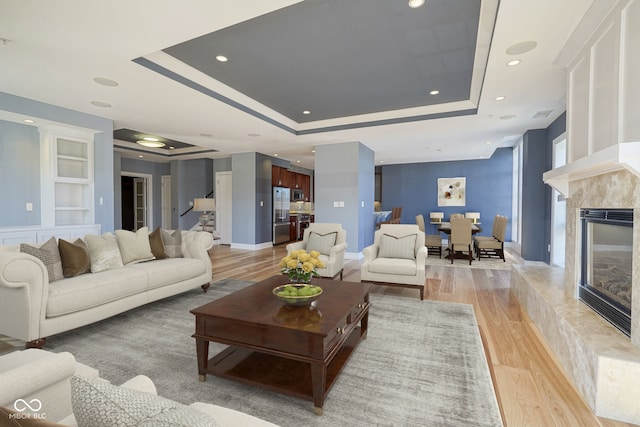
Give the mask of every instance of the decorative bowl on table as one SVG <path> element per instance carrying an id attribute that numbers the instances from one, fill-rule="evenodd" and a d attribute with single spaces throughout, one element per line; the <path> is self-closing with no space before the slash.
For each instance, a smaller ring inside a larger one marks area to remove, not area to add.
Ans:
<path id="1" fill-rule="evenodd" d="M 322 294 L 322 289 L 321 287 L 309 284 L 286 284 L 274 288 L 272 292 L 276 297 L 288 305 L 297 306 L 303 306 L 311 303 L 318 298 L 318 296 Z"/>

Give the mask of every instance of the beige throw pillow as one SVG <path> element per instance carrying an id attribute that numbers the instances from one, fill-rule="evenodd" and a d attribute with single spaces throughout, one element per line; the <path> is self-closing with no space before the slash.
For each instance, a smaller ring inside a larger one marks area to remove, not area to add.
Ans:
<path id="1" fill-rule="evenodd" d="M 124 266 L 123 264 L 116 238 L 116 236 L 111 233 L 106 233 L 101 236 L 91 235 L 86 235 L 84 240 L 88 247 L 91 260 L 91 272 L 95 273 Z"/>
<path id="2" fill-rule="evenodd" d="M 152 260 L 155 258 L 151 250 L 149 238 L 149 231 L 147 227 L 143 227 L 135 232 L 124 230 L 116 230 L 115 233 L 123 264 L 127 265 L 128 264 L 142 262 Z"/>
<path id="3" fill-rule="evenodd" d="M 46 267 L 50 283 L 64 278 L 62 267 L 62 263 L 55 237 L 52 237 L 39 247 L 32 246 L 24 243 L 20 244 L 20 252 L 26 253 L 40 259 Z"/>
<path id="4" fill-rule="evenodd" d="M 337 232 L 333 232 L 322 235 L 315 232 L 310 232 L 306 248 L 308 252 L 314 250 L 324 255 L 330 255 L 331 250 L 335 244 L 337 236 Z"/>
<path id="5" fill-rule="evenodd" d="M 417 236 L 413 234 L 401 237 L 397 237 L 383 233 L 380 240 L 380 248 L 378 257 L 383 258 L 415 259 L 415 245 Z"/>
<path id="6" fill-rule="evenodd" d="M 181 245 L 181 230 L 177 229 L 172 234 L 162 229 L 162 240 L 164 244 L 165 254 L 170 258 L 182 258 L 183 256 Z"/>

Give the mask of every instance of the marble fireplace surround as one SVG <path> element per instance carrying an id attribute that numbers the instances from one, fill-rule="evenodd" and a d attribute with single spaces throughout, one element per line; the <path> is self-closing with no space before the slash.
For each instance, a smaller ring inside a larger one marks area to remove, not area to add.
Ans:
<path id="1" fill-rule="evenodd" d="M 623 169 L 568 182 L 565 270 L 544 266 L 512 266 L 511 289 L 525 311 L 542 335 L 567 375 L 596 415 L 640 425 L 640 406 L 637 398 L 640 387 L 640 279 L 640 227 L 640 180 L 635 174 Z M 634 208 L 634 225 L 633 229 L 634 247 L 632 269 L 632 312 L 631 339 L 625 335 L 576 298 L 580 269 L 580 223 L 579 212 L 581 208 Z"/>

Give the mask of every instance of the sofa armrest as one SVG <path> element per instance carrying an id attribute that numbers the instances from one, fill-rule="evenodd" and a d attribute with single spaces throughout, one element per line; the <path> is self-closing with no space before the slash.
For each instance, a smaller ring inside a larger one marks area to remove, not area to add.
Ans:
<path id="1" fill-rule="evenodd" d="M 0 334 L 27 341 L 35 340 L 40 338 L 40 321 L 45 318 L 49 287 L 48 273 L 45 266 L 39 259 L 25 253 L 15 252 L 0 252 Z"/>
<path id="2" fill-rule="evenodd" d="M 12 407 L 17 399 L 22 399 L 29 403 L 36 398 L 42 406 L 38 413 L 46 413 L 48 420 L 57 421 L 72 414 L 70 386 L 70 379 L 76 369 L 76 360 L 69 352 L 55 353 L 34 349 L 23 350 L 0 356 L 0 406 Z"/>
<path id="3" fill-rule="evenodd" d="M 292 251 L 297 250 L 305 249 L 306 245 L 306 241 L 299 241 L 297 242 L 291 243 L 286 245 L 287 256 L 288 255 L 292 252 Z"/>
<path id="4" fill-rule="evenodd" d="M 420 247 L 416 255 L 416 261 L 417 265 L 425 265 L 427 256 L 428 256 L 428 250 L 425 246 L 421 246 L 423 247 Z"/>
<path id="5" fill-rule="evenodd" d="M 144 392 L 155 395 L 157 395 L 157 390 L 152 380 L 148 377 L 144 375 L 139 375 L 132 378 L 121 385 L 121 387 Z"/>
<path id="6" fill-rule="evenodd" d="M 370 262 L 374 260 L 377 256 L 378 252 L 378 246 L 374 244 L 366 247 L 362 250 L 365 259 L 364 262 Z"/>
<path id="7" fill-rule="evenodd" d="M 189 258 L 199 259 L 203 261 L 206 267 L 208 276 L 212 277 L 212 263 L 208 251 L 213 245 L 214 241 L 211 233 L 203 231 L 183 231 L 181 232 L 182 244 L 182 248 L 184 257 Z"/>

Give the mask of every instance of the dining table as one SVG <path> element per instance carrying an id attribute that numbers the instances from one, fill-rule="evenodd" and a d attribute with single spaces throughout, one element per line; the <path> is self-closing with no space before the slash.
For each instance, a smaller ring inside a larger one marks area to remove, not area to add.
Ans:
<path id="1" fill-rule="evenodd" d="M 451 222 L 442 222 L 438 227 L 438 231 L 450 235 L 451 233 Z M 445 256 L 445 259 L 451 259 L 452 256 L 457 259 L 464 259 L 467 257 L 460 251 L 456 251 L 452 254 L 449 248 L 445 249 L 450 252 Z M 481 229 L 477 224 L 472 223 L 471 231 L 472 235 L 477 233 L 481 231 Z M 475 258 L 472 252 L 472 258 L 475 259 Z"/>

